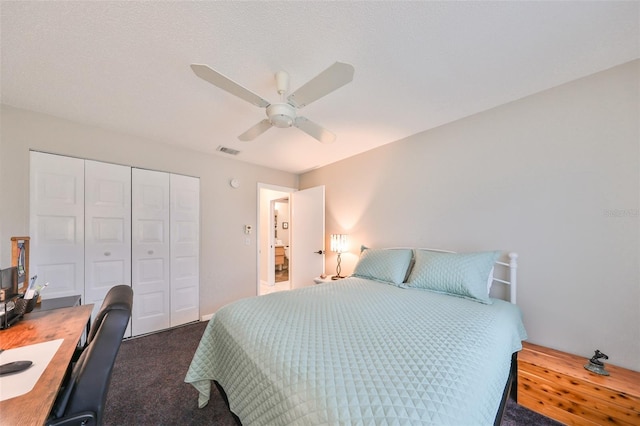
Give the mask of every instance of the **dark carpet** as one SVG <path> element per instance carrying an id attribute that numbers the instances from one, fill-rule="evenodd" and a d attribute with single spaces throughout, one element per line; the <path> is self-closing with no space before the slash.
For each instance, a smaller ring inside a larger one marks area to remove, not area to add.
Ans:
<path id="1" fill-rule="evenodd" d="M 212 398 L 204 409 L 197 408 L 197 392 L 191 385 L 184 382 L 184 378 L 200 338 L 207 323 L 201 322 L 142 337 L 127 340 L 123 342 L 115 364 L 105 410 L 104 426 L 191 425 L 205 425 L 236 426 L 236 422 L 214 385 L 212 389 Z M 510 401 L 505 412 L 502 425 L 507 426 L 529 425 L 544 426 L 558 426 L 558 423 L 535 413 Z"/>

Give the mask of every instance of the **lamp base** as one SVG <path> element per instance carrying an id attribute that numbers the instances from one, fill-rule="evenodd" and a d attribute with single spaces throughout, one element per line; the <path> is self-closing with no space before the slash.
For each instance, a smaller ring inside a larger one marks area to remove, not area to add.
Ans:
<path id="1" fill-rule="evenodd" d="M 330 278 L 333 280 L 337 280 L 345 278 L 345 276 L 337 275 L 335 275 Z"/>

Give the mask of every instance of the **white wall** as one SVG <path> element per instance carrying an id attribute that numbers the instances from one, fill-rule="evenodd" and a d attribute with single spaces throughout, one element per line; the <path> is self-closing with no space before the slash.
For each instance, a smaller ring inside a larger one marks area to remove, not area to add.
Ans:
<path id="1" fill-rule="evenodd" d="M 159 144 L 129 135 L 72 122 L 3 105 L 1 109 L 0 160 L 0 265 L 10 265 L 10 236 L 29 235 L 29 149 L 200 177 L 201 193 L 200 314 L 205 315 L 212 313 L 225 304 L 240 298 L 256 295 L 257 290 L 256 245 L 256 234 L 251 234 L 251 245 L 245 245 L 244 224 L 250 224 L 256 228 L 258 182 L 288 187 L 297 187 L 297 175 L 251 165 L 240 161 Z M 242 185 L 237 189 L 230 188 L 229 180 L 233 177 L 238 178 Z"/>
<path id="2" fill-rule="evenodd" d="M 520 253 L 518 299 L 531 342 L 590 357 L 596 348 L 611 356 L 609 362 L 640 371 L 640 168 L 639 93 L 640 61 L 635 61 L 402 140 L 302 175 L 300 188 L 326 184 L 327 233 L 349 233 L 351 238 L 351 252 L 343 256 L 343 271 L 351 273 L 360 245 L 438 247 L 461 251 L 501 249 Z M 327 273 L 332 273 L 336 260 L 327 255 Z"/>

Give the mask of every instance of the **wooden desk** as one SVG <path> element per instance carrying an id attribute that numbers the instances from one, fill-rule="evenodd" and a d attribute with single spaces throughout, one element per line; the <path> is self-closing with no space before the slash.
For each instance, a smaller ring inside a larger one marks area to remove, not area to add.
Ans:
<path id="1" fill-rule="evenodd" d="M 62 308 L 78 306 L 82 304 L 81 297 L 80 295 L 74 295 L 72 296 L 60 297 L 48 299 L 48 298 L 43 299 L 42 301 L 35 306 L 32 312 L 45 311 Z"/>
<path id="2" fill-rule="evenodd" d="M 64 340 L 56 353 L 32 390 L 26 394 L 0 402 L 0 425 L 43 425 L 51 409 L 76 347 L 89 320 L 93 308 L 93 304 L 79 306 L 32 313 L 28 314 L 20 321 L 6 330 L 0 330 L 0 347 L 5 350 L 63 338 Z"/>

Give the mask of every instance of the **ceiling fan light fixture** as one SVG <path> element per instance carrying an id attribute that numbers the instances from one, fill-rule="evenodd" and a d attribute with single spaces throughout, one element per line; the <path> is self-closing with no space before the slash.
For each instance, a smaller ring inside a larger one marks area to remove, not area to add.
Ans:
<path id="1" fill-rule="evenodd" d="M 275 115 L 271 117 L 271 122 L 275 127 L 282 128 L 287 128 L 292 126 L 293 125 L 293 121 L 291 117 L 284 115 Z"/>
<path id="2" fill-rule="evenodd" d="M 266 112 L 269 119 L 273 126 L 280 128 L 285 128 L 292 127 L 294 123 L 296 114 L 295 113 L 295 108 L 287 103 L 275 103 L 277 104 L 272 104 L 267 107 Z"/>

